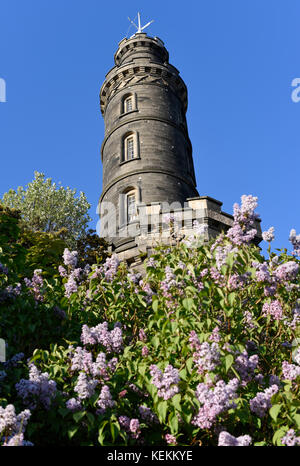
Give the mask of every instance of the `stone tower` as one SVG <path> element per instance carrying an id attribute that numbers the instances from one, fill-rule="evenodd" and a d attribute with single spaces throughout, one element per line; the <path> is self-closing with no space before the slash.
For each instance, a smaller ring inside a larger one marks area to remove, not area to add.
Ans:
<path id="1" fill-rule="evenodd" d="M 105 124 L 105 134 L 101 149 L 103 168 L 103 189 L 100 199 L 100 235 L 110 241 L 113 250 L 130 263 L 137 263 L 141 251 L 145 252 L 150 249 L 154 238 L 162 228 L 164 212 L 185 212 L 185 220 L 181 226 L 184 235 L 192 229 L 192 221 L 196 219 L 207 226 L 207 236 L 215 235 L 222 230 L 228 229 L 232 223 L 232 216 L 221 212 L 222 203 L 206 196 L 200 197 L 197 191 L 192 154 L 192 148 L 188 133 L 186 118 L 187 102 L 187 89 L 176 68 L 169 63 L 169 55 L 162 41 L 158 37 L 151 38 L 144 33 L 138 32 L 129 39 L 122 40 L 114 57 L 115 65 L 108 73 L 100 91 L 100 105 Z"/>

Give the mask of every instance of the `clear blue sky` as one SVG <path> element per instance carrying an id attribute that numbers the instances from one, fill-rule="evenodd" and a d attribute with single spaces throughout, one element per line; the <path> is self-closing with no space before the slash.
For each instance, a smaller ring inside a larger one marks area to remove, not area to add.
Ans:
<path id="1" fill-rule="evenodd" d="M 103 122 L 99 107 L 99 91 L 106 74 L 113 65 L 113 57 L 119 41 L 127 35 L 129 24 L 127 16 L 134 17 L 141 11 L 143 21 L 156 20 L 147 30 L 149 35 L 161 37 L 169 51 L 171 63 L 178 68 L 188 88 L 189 103 L 187 116 L 190 138 L 192 143 L 198 191 L 202 195 L 208 195 L 223 202 L 223 210 L 230 213 L 234 202 L 239 202 L 242 194 L 252 194 L 258 197 L 263 231 L 274 225 L 276 237 L 274 247 L 289 247 L 288 235 L 292 227 L 300 233 L 299 197 L 300 191 L 300 104 L 292 101 L 292 80 L 300 76 L 299 46 L 300 42 L 300 0 L 237 0 L 153 1 L 49 0 L 3 0 L 0 7 L 0 78 L 5 79 L 7 86 L 7 103 L 0 103 L 0 196 L 10 188 L 16 188 L 31 181 L 35 170 L 43 172 L 57 182 L 85 192 L 91 205 L 92 227 L 97 226 L 96 206 L 102 187 L 102 170 L 100 158 L 100 148 L 104 132 Z"/>

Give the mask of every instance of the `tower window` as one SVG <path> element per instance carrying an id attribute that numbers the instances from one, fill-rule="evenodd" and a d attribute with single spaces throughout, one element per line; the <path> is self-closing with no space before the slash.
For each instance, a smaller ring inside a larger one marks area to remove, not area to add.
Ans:
<path id="1" fill-rule="evenodd" d="M 128 112 L 134 109 L 133 108 L 132 96 L 129 96 L 131 97 L 126 98 L 124 102 L 124 112 Z"/>
<path id="2" fill-rule="evenodd" d="M 131 93 L 133 94 L 127 94 L 122 97 L 121 101 L 120 112 L 120 116 L 122 116 L 127 113 L 133 111 L 137 110 L 137 98 L 136 93 Z"/>
<path id="3" fill-rule="evenodd" d="M 129 192 L 126 196 L 127 217 L 127 222 L 129 223 L 135 220 L 136 218 L 136 196 L 135 192 Z"/>
<path id="4" fill-rule="evenodd" d="M 134 157 L 134 140 L 133 136 L 131 136 L 126 139 L 126 149 L 127 155 L 126 159 L 129 160 L 133 159 Z"/>
<path id="5" fill-rule="evenodd" d="M 131 132 L 123 137 L 122 142 L 122 147 L 121 162 L 129 161 L 134 159 L 139 158 L 138 143 L 138 136 L 136 132 Z"/>

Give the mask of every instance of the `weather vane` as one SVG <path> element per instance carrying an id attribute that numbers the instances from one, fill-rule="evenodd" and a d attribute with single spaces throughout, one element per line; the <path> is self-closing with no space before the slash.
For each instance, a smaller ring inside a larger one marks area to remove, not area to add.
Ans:
<path id="1" fill-rule="evenodd" d="M 152 20 L 142 27 L 141 24 L 140 14 L 138 11 L 138 27 L 128 16 L 129 21 L 136 27 L 137 31 L 135 34 L 139 33 L 143 33 L 141 32 L 152 23 L 155 21 L 153 20 Z"/>

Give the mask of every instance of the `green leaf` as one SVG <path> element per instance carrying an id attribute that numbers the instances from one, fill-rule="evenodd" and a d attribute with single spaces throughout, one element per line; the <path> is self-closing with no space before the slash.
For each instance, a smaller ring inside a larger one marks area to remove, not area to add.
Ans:
<path id="1" fill-rule="evenodd" d="M 225 358 L 226 374 L 232 365 L 234 361 L 234 358 L 232 354 L 228 354 L 228 356 L 227 354 Z"/>
<path id="2" fill-rule="evenodd" d="M 175 412 L 171 413 L 169 417 L 169 421 L 168 423 L 170 427 L 171 433 L 173 434 L 177 434 L 179 425 L 178 421 L 178 417 L 177 416 Z"/>
<path id="3" fill-rule="evenodd" d="M 107 424 L 108 424 L 108 420 L 104 420 L 100 428 L 99 429 L 98 442 L 99 440 L 100 445 L 103 445 L 104 443 L 105 438 L 105 434 L 104 430 Z"/>
<path id="4" fill-rule="evenodd" d="M 79 428 L 79 426 L 72 426 L 68 431 L 68 436 L 71 440 L 72 439 L 78 430 Z"/>
<path id="5" fill-rule="evenodd" d="M 181 409 L 181 395 L 182 394 L 178 393 L 174 396 L 173 395 L 172 402 L 173 406 L 179 411 L 181 411 L 182 407 Z"/>
<path id="6" fill-rule="evenodd" d="M 275 404 L 270 408 L 269 413 L 273 420 L 276 422 L 277 420 L 278 415 L 282 407 L 282 404 Z"/>
<path id="7" fill-rule="evenodd" d="M 78 412 L 77 412 L 73 414 L 73 418 L 77 424 L 85 415 L 87 413 L 84 411 L 80 411 Z"/>
<path id="8" fill-rule="evenodd" d="M 292 416 L 292 417 L 297 426 L 298 429 L 300 429 L 300 414 L 295 414 L 293 415 Z"/>
<path id="9" fill-rule="evenodd" d="M 118 436 L 120 431 L 119 425 L 115 422 L 111 422 L 110 424 L 110 428 L 112 437 L 112 443 L 114 443 Z"/>
<path id="10" fill-rule="evenodd" d="M 191 298 L 184 298 L 182 302 L 183 306 L 186 310 L 191 311 L 191 310 L 194 306 L 194 300 Z"/>
<path id="11" fill-rule="evenodd" d="M 158 416 L 160 422 L 164 423 L 166 419 L 166 417 L 168 405 L 167 401 L 163 400 L 165 401 L 160 401 L 157 406 Z"/>

